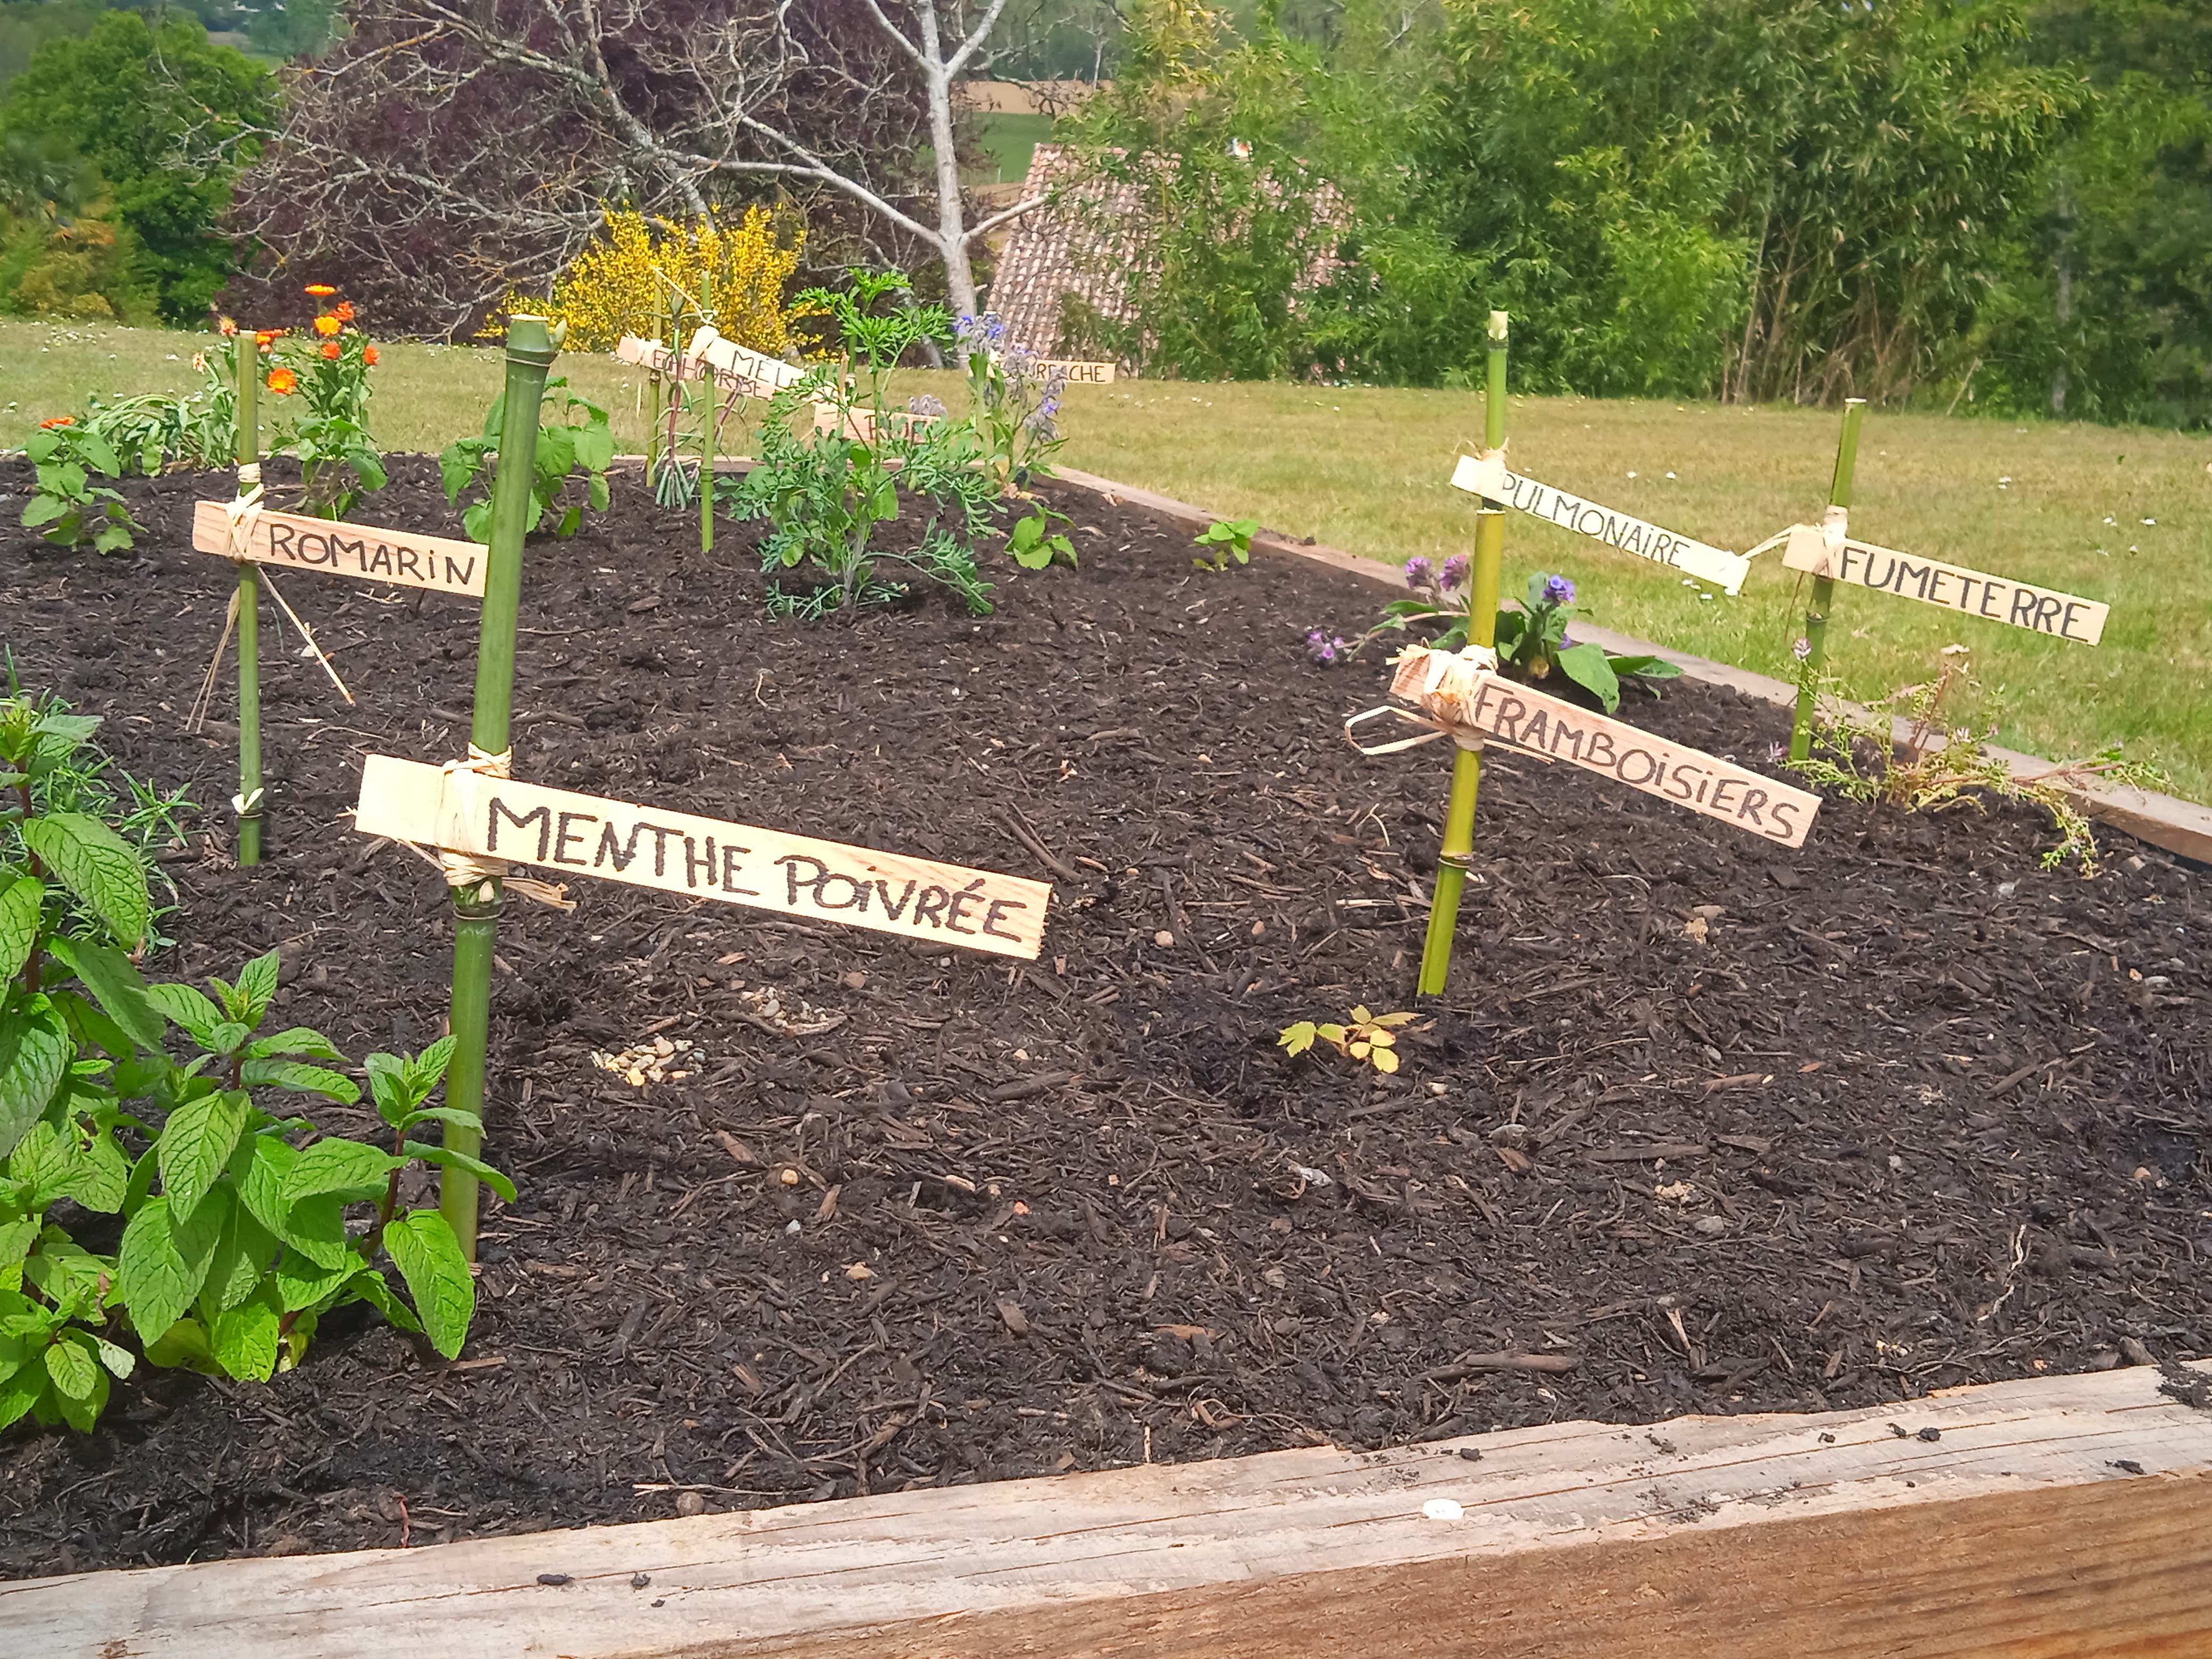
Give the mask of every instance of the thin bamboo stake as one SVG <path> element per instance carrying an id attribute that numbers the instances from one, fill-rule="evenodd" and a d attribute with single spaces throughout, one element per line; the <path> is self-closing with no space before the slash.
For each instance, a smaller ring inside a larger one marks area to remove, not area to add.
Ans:
<path id="1" fill-rule="evenodd" d="M 506 380 L 481 622 L 471 749 L 484 757 L 504 757 L 509 750 L 516 638 L 525 536 L 532 510 L 531 490 L 544 387 L 559 343 L 543 317 L 520 315 L 511 320 L 506 343 Z M 484 1108 L 489 994 L 498 915 L 503 907 L 503 884 L 497 875 L 449 888 L 456 914 L 451 1030 L 456 1043 L 446 1084 L 447 1104 L 482 1118 Z M 475 1174 L 451 1167 L 441 1170 L 441 1208 L 469 1260 L 475 1261 L 479 1193 Z M 481 1152 L 482 1133 L 448 1124 L 443 1133 L 446 1146 L 474 1157 Z"/>
<path id="2" fill-rule="evenodd" d="M 702 383 L 702 404 L 699 487 L 701 501 L 701 544 L 702 555 L 711 554 L 714 543 L 714 472 L 719 407 L 719 389 L 711 364 L 702 364 L 704 377 Z M 701 307 L 702 324 L 711 324 L 712 274 L 702 274 L 702 301 Z"/>
<path id="3" fill-rule="evenodd" d="M 1441 995 L 1447 983 L 1457 917 L 1473 842 L 1481 767 L 1479 751 L 1455 748 L 1454 772 L 1417 989 L 1423 995 Z M 1494 646 L 1504 537 L 1505 504 L 1485 498 L 1479 515 L 1470 580 L 1468 638 L 1473 644 Z M 1504 447 L 1509 320 L 1507 313 L 1495 310 L 1490 315 L 1486 407 L 1486 449 L 1494 452 Z"/>
<path id="4" fill-rule="evenodd" d="M 260 863 L 264 795 L 261 750 L 258 621 L 258 574 L 254 564 L 241 559 L 236 565 L 236 623 L 239 676 L 240 789 L 235 803 L 238 817 L 238 864 L 254 867 Z M 260 356 L 257 337 L 252 330 L 241 328 L 234 337 L 237 378 L 237 493 L 242 498 L 260 489 L 257 398 Z"/>
<path id="5" fill-rule="evenodd" d="M 1825 663 L 1825 639 L 1834 588 L 1833 578 L 1823 575 L 1814 577 L 1803 638 L 1806 644 L 1790 749 L 1790 760 L 1802 761 L 1808 757 L 1813 720 L 1817 701 L 1817 681 Z M 1829 501 L 1831 508 L 1847 513 L 1851 499 L 1863 399 L 1846 399 Z"/>

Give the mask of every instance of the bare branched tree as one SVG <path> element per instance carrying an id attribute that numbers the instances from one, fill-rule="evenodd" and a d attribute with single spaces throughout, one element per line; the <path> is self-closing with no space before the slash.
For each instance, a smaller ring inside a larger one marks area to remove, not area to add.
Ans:
<path id="1" fill-rule="evenodd" d="M 843 208 L 843 224 L 888 259 L 927 252 L 943 263 L 948 298 L 961 311 L 975 306 L 969 248 L 1025 204 L 969 227 L 961 199 L 951 84 L 975 65 L 1006 0 L 996 0 L 956 42 L 940 37 L 940 0 L 362 0 L 348 9 L 350 35 L 319 63 L 292 76 L 285 130 L 241 186 L 241 228 L 274 255 L 274 280 L 342 279 L 386 326 L 450 337 L 471 327 L 512 288 L 542 286 L 575 256 L 614 205 L 680 217 L 777 192 Z"/>

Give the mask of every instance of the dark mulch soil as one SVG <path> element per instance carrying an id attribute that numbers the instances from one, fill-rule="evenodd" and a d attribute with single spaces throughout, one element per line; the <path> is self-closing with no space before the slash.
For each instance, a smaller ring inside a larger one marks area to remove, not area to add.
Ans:
<path id="1" fill-rule="evenodd" d="M 1883 823 L 1837 804 L 1792 853 L 1560 767 L 1493 757 L 1452 988 L 1393 1081 L 1276 1051 L 1289 1021 L 1407 1006 L 1448 770 L 1439 749 L 1364 761 L 1339 735 L 1344 714 L 1381 699 L 1381 665 L 1315 670 L 1302 635 L 1373 615 L 1379 595 L 1340 574 L 1269 557 L 1221 577 L 1194 574 L 1184 536 L 1072 494 L 1082 570 L 1001 577 L 997 614 L 973 622 L 935 599 L 846 627 L 766 624 L 744 531 L 702 561 L 689 518 L 657 513 L 633 483 L 581 538 L 533 548 L 523 616 L 517 770 L 544 782 L 1040 876 L 1036 842 L 1064 864 L 1045 956 L 1034 968 L 586 883 L 572 916 L 515 904 L 501 930 L 491 1154 L 521 1182 L 522 1201 L 487 1213 L 480 1320 L 465 1359 L 441 1366 L 382 1325 L 335 1319 L 303 1370 L 258 1388 L 160 1372 L 128 1383 L 94 1437 L 17 1430 L 0 1442 L 0 1572 L 20 1575 L 252 1553 L 377 1546 L 1331 1442 L 1363 1447 L 1546 1420 L 1855 1407 L 1964 1383 L 2212 1350 L 2204 876 L 2115 836 L 2102 878 L 2039 872 L 2045 825 L 2014 810 Z M 344 708 L 286 629 L 269 650 L 270 862 L 241 873 L 211 812 L 179 861 L 169 973 L 204 975 L 275 945 L 286 956 L 283 1021 L 323 1026 L 351 1054 L 433 1038 L 446 1008 L 447 901 L 428 869 L 345 828 L 362 751 L 445 760 L 465 741 L 476 609 L 301 575 L 287 580 L 362 699 Z M 141 557 L 64 558 L 0 532 L 7 638 L 24 675 L 99 713 L 124 763 L 213 804 L 235 787 L 230 727 L 182 732 L 223 614 L 228 569 L 184 548 L 191 501 L 225 483 L 181 477 L 131 488 L 152 534 Z M 1628 712 L 1674 739 L 1758 762 L 1784 730 L 1775 709 L 1687 684 Z M 635 1089 L 588 1058 L 658 1035 L 705 1053 L 689 1079 Z M 458 532 L 426 462 L 409 462 L 363 516 Z M 843 1020 L 799 1040 L 748 1022 L 761 987 Z M 1552 1356 L 1559 1370 L 1486 1370 L 1495 1353 Z"/>

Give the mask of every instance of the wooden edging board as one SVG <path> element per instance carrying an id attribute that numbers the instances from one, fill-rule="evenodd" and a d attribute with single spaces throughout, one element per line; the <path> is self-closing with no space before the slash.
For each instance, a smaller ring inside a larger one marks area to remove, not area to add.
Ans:
<path id="1" fill-rule="evenodd" d="M 2123 787 L 2064 792 L 2094 819 L 2125 831 L 2145 842 L 2202 863 L 2212 864 L 2212 807 L 2160 793 Z M 1783 708 L 1795 705 L 1796 688 L 1784 681 L 1637 639 L 1633 636 L 1577 621 L 1570 628 L 1572 639 L 1594 641 L 1619 654 L 1654 654 L 1679 667 L 1686 678 L 1727 687 Z M 1228 515 L 1065 465 L 1055 465 L 1054 477 L 1072 487 L 1196 532 Z M 1250 540 L 1254 550 L 1302 558 L 1346 572 L 1404 594 L 1402 568 L 1330 545 L 1299 539 L 1263 528 Z M 2038 777 L 2051 771 L 2049 760 L 1984 744 L 1983 751 L 2005 763 L 2015 777 Z M 1910 736 L 1909 722 L 1893 718 L 1893 729 L 1899 742 Z"/>
<path id="2" fill-rule="evenodd" d="M 481 599 L 484 592 L 489 550 L 484 544 L 264 509 L 253 516 L 247 537 L 247 558 L 254 562 L 337 574 L 358 580 L 411 586 Z M 230 519 L 224 503 L 202 501 L 195 503 L 191 545 L 197 550 L 228 558 L 232 556 Z"/>
<path id="3" fill-rule="evenodd" d="M 1617 1659 L 1684 1652 L 1705 1659 L 2048 1659 L 2212 1652 L 2212 1413 L 2161 1393 L 2161 1370 L 2150 1366 L 1978 1387 L 1867 1410 L 1681 1419 L 1649 1427 L 1570 1422 L 1369 1453 L 1328 1449 L 943 1488 L 703 1516 L 343 1554 L 250 1559 L 0 1583 L 0 1629 L 7 1651 L 44 1659 L 416 1659 L 448 1655 L 617 1659 Z"/>
<path id="4" fill-rule="evenodd" d="M 1041 949 L 1051 887 L 1037 881 L 499 778 L 371 753 L 365 761 L 354 827 L 362 833 L 812 919 L 884 932 L 930 945 L 954 946 L 1034 960 Z"/>

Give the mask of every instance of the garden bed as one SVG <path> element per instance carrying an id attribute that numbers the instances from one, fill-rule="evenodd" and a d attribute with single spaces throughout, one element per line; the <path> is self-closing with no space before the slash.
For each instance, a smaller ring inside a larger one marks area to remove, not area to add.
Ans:
<path id="1" fill-rule="evenodd" d="M 1363 760 L 1339 722 L 1382 698 L 1380 659 L 1323 672 L 1304 658 L 1308 629 L 1352 632 L 1379 607 L 1372 586 L 1274 556 L 1219 577 L 1193 571 L 1186 534 L 1071 493 L 1082 568 L 1027 574 L 991 555 L 999 611 L 973 620 L 935 598 L 848 626 L 764 623 L 748 533 L 728 526 L 704 562 L 690 515 L 659 514 L 632 480 L 575 542 L 532 546 L 523 599 L 515 771 L 531 780 L 1054 880 L 1053 924 L 1034 967 L 586 882 L 573 915 L 514 902 L 501 931 L 489 1156 L 517 1176 L 521 1201 L 487 1209 L 478 1325 L 463 1360 L 439 1365 L 380 1323 L 329 1320 L 304 1369 L 263 1388 L 142 1370 L 91 1437 L 18 1428 L 0 1442 L 0 1571 L 12 1577 L 238 1554 L 380 1546 L 1327 1443 L 1369 1447 L 1529 1423 L 1880 1404 L 1941 1388 L 2212 1350 L 2203 877 L 2113 835 L 2098 880 L 2037 868 L 2048 826 L 2012 808 L 1902 820 L 1831 802 L 1803 849 L 1780 849 L 1569 769 L 1492 752 L 1452 985 L 1391 1080 L 1275 1049 L 1290 1021 L 1408 1006 L 1449 769 L 1437 748 Z M 443 761 L 465 742 L 477 617 L 472 602 L 280 576 L 361 700 L 349 708 L 264 616 L 268 862 L 236 870 L 222 814 L 195 825 L 157 974 L 204 976 L 276 945 L 288 963 L 279 1018 L 325 1029 L 349 1054 L 428 1042 L 445 1013 L 449 907 L 431 871 L 346 829 L 365 750 Z M 20 675 L 109 719 L 102 737 L 129 769 L 216 803 L 235 789 L 234 732 L 182 730 L 222 619 L 228 570 L 185 547 L 191 501 L 228 493 L 223 478 L 134 483 L 144 556 L 59 557 L 20 531 L 0 533 L 0 581 Z M 1678 741 L 1762 766 L 1784 718 L 1735 694 L 1680 682 L 1623 714 Z M 428 462 L 403 460 L 362 517 L 457 534 Z M 635 1087 L 591 1060 L 663 1036 L 685 1078 Z M 764 995 L 823 1025 L 781 1036 Z M 361 1133 L 368 1115 L 319 1109 L 319 1122 Z"/>

